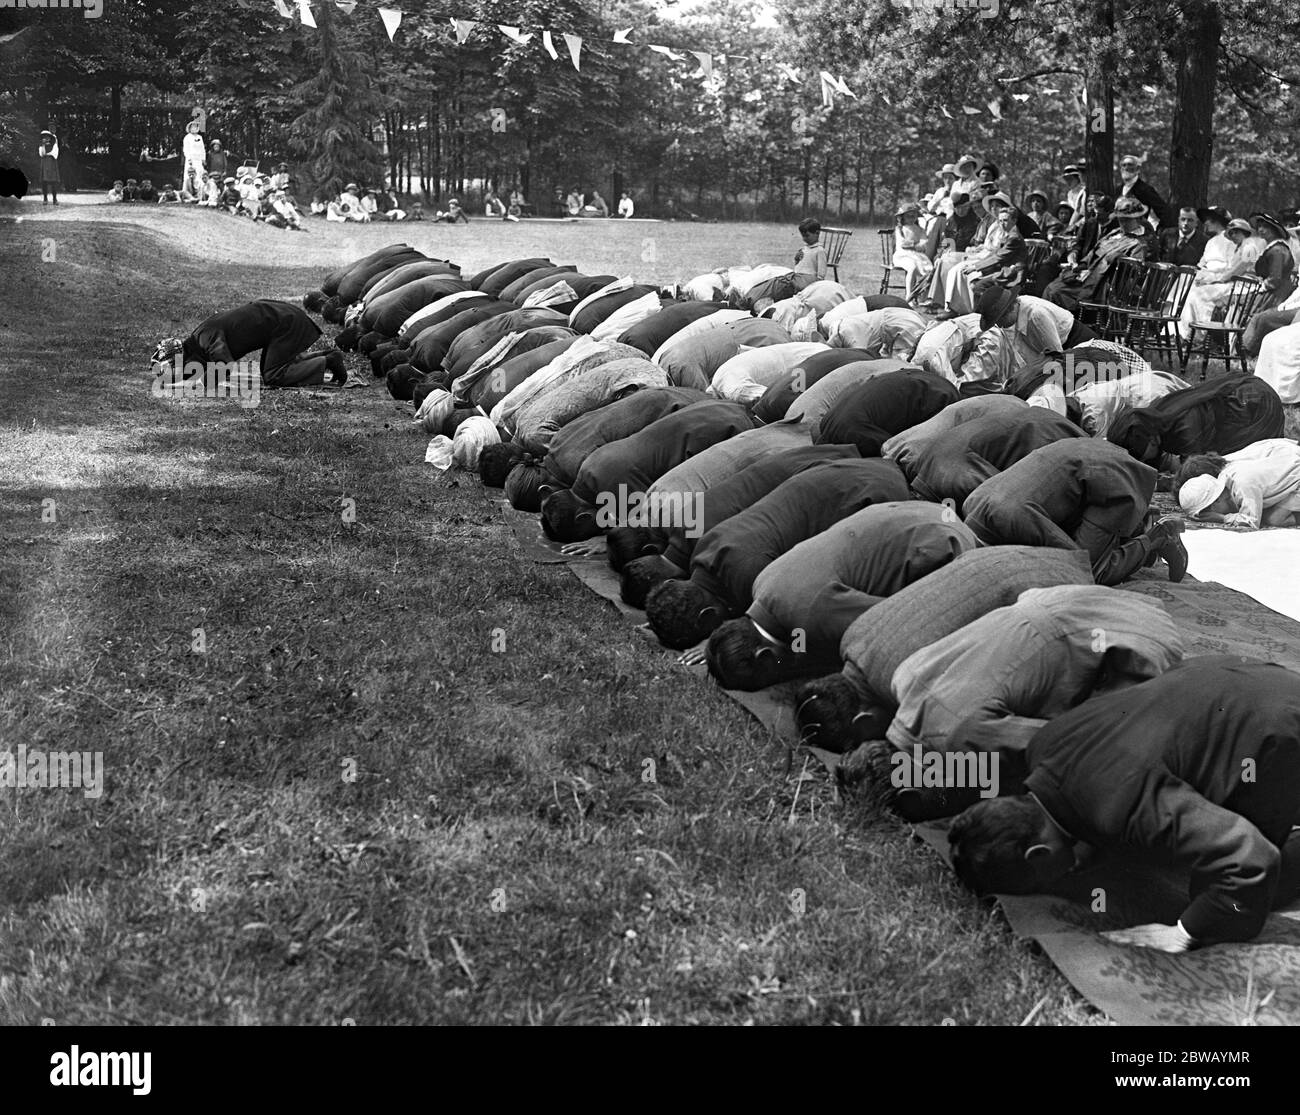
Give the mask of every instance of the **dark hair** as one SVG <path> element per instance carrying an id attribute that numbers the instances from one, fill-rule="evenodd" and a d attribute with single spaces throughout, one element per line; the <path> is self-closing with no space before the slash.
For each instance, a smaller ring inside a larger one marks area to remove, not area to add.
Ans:
<path id="1" fill-rule="evenodd" d="M 480 479 L 486 487 L 503 488 L 510 472 L 526 455 L 520 445 L 512 442 L 503 442 L 484 447 L 479 456 L 478 468 Z"/>
<path id="2" fill-rule="evenodd" d="M 415 385 L 425 374 L 413 365 L 409 364 L 402 364 L 388 372 L 386 378 L 386 386 L 391 396 L 400 401 L 411 401 Z"/>
<path id="3" fill-rule="evenodd" d="M 1027 869 L 1025 856 L 1029 848 L 1039 843 L 1044 818 L 1041 809 L 1028 795 L 988 799 L 968 808 L 953 821 L 948 834 L 953 866 L 959 878 L 979 894 L 997 893 L 1020 894 L 1033 892 L 1034 877 Z"/>
<path id="4" fill-rule="evenodd" d="M 851 749 L 854 736 L 852 724 L 854 715 L 861 708 L 861 701 L 851 683 L 841 674 L 832 674 L 806 683 L 797 690 L 795 697 L 795 717 L 802 741 L 832 752 L 841 753 Z"/>
<path id="5" fill-rule="evenodd" d="M 325 295 L 323 291 L 317 290 L 309 292 L 303 296 L 302 303 L 304 308 L 311 312 L 319 312 L 323 306 L 325 301 Z"/>
<path id="6" fill-rule="evenodd" d="M 628 562 L 621 571 L 620 584 L 620 596 L 624 603 L 632 607 L 644 609 L 649 593 L 657 586 L 665 581 L 684 578 L 687 573 L 659 554 L 651 554 Z"/>
<path id="7" fill-rule="evenodd" d="M 1000 171 L 996 164 L 987 161 L 980 166 L 977 172 L 977 176 L 987 170 L 991 172 L 994 180 L 1000 179 Z"/>
<path id="8" fill-rule="evenodd" d="M 646 614 L 652 628 L 665 645 L 678 650 L 688 649 L 710 634 L 725 619 L 723 603 L 691 580 L 670 580 L 656 586 L 646 597 Z"/>
<path id="9" fill-rule="evenodd" d="M 648 528 L 618 527 L 609 531 L 607 535 L 607 554 L 611 568 L 616 572 L 620 572 L 630 563 L 641 557 L 662 552 L 664 541 L 662 533 Z"/>
<path id="10" fill-rule="evenodd" d="M 724 688 L 755 692 L 784 680 L 783 675 L 780 649 L 763 637 L 747 615 L 725 622 L 710 634 L 706 648 L 706 660 L 710 672 Z"/>
<path id="11" fill-rule="evenodd" d="M 822 227 L 818 219 L 809 217 L 799 222 L 797 228 L 800 234 L 806 234 L 812 232 L 820 232 Z"/>
<path id="12" fill-rule="evenodd" d="M 550 540 L 560 542 L 579 542 L 602 533 L 595 522 L 595 506 L 581 499 L 569 489 L 547 495 L 543 500 L 540 507 L 543 531 Z"/>
<path id="13" fill-rule="evenodd" d="M 1228 461 L 1218 453 L 1192 454 L 1182 461 L 1176 473 L 1172 491 L 1177 495 L 1185 482 L 1197 476 L 1204 475 L 1219 476 Z"/>

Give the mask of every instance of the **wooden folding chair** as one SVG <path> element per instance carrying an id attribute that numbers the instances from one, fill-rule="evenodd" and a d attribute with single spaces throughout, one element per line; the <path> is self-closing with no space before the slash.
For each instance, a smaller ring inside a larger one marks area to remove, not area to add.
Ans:
<path id="1" fill-rule="evenodd" d="M 878 229 L 883 269 L 883 274 L 879 291 L 882 295 L 888 293 L 892 286 L 892 275 L 895 270 L 901 270 L 894 267 L 892 261 L 896 245 L 895 228 Z M 898 284 L 901 289 L 905 289 L 905 278 Z"/>
<path id="2" fill-rule="evenodd" d="M 839 282 L 838 267 L 841 260 L 852 231 L 847 229 L 822 226 L 821 231 L 821 240 L 826 250 L 828 270 L 833 273 L 836 282 Z"/>
<path id="3" fill-rule="evenodd" d="M 1199 355 L 1202 359 L 1200 379 L 1205 379 L 1210 357 L 1223 359 L 1226 371 L 1231 372 L 1234 345 L 1241 365 L 1241 374 L 1249 374 L 1245 354 L 1240 345 L 1241 334 L 1266 292 L 1262 279 L 1252 274 L 1234 279 L 1221 319 L 1204 320 L 1194 319 L 1190 322 L 1191 338 L 1183 350 L 1181 370 L 1184 378 L 1192 356 Z"/>
<path id="4" fill-rule="evenodd" d="M 1144 355 L 1149 351 L 1157 351 L 1166 357 L 1171 367 L 1176 357 L 1181 370 L 1183 365 L 1181 340 L 1177 327 L 1197 270 L 1190 266 L 1179 266 L 1165 262 L 1147 263 L 1139 295 L 1133 308 L 1123 311 L 1126 323 L 1123 343 Z"/>

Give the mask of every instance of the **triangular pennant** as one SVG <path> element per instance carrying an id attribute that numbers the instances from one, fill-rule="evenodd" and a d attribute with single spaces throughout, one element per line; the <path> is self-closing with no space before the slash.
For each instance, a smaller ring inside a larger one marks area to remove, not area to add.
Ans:
<path id="1" fill-rule="evenodd" d="M 834 104 L 834 95 L 837 90 L 835 80 L 830 74 L 825 71 L 820 72 L 821 93 L 823 106 L 827 108 L 832 108 Z"/>
<path id="2" fill-rule="evenodd" d="M 336 0 L 336 6 L 346 14 L 350 15 L 357 6 L 357 0 Z"/>
<path id="3" fill-rule="evenodd" d="M 685 56 L 678 53 L 668 46 L 650 44 L 648 49 L 661 54 L 675 61 L 685 61 Z"/>
<path id="4" fill-rule="evenodd" d="M 802 82 L 799 71 L 788 64 L 779 62 L 776 65 L 781 74 L 793 82 L 797 84 Z"/>
<path id="5" fill-rule="evenodd" d="M 841 77 L 837 76 L 832 80 L 834 80 L 836 91 L 842 94 L 856 99 L 856 96 Z"/>
<path id="6" fill-rule="evenodd" d="M 1141 86 L 1142 90 L 1151 95 L 1158 95 L 1159 89 L 1154 86 L 1145 84 Z"/>
<path id="7" fill-rule="evenodd" d="M 1011 95 L 1014 100 L 1022 103 L 1027 101 L 1030 99 L 1030 95 L 1026 93 L 1015 93 Z"/>
<path id="8" fill-rule="evenodd" d="M 314 28 L 318 27 L 317 26 L 308 0 L 298 0 L 299 4 L 299 13 L 301 21 L 304 25 Z"/>
<path id="9" fill-rule="evenodd" d="M 542 45 L 553 61 L 558 59 L 558 53 L 553 43 L 552 34 L 549 30 L 542 31 Z"/>
<path id="10" fill-rule="evenodd" d="M 379 8 L 378 11 L 390 39 L 390 42 L 393 41 L 394 35 L 400 24 L 402 19 L 402 12 L 399 10 L 384 8 Z"/>
<path id="11" fill-rule="evenodd" d="M 990 114 L 994 119 L 999 121 L 1002 120 L 1002 111 L 1000 105 L 995 101 L 991 101 L 986 103 Z"/>
<path id="12" fill-rule="evenodd" d="M 628 37 L 633 29 L 629 28 L 623 30 L 619 30 L 614 33 L 612 42 L 629 45 L 633 45 Z"/>
<path id="13" fill-rule="evenodd" d="M 533 37 L 531 33 L 522 33 L 518 27 L 505 25 L 498 25 L 499 30 L 507 37 L 513 41 L 521 45 L 528 43 Z"/>
<path id="14" fill-rule="evenodd" d="M 703 77 L 706 80 L 712 77 L 713 71 L 713 58 L 711 54 L 705 52 L 693 51 L 689 52 L 699 61 L 699 70 L 691 76 Z"/>
<path id="15" fill-rule="evenodd" d="M 1061 91 L 1057 88 L 1049 87 L 1041 90 L 1041 93 L 1045 95 L 1052 95 Z"/>
<path id="16" fill-rule="evenodd" d="M 888 96 L 882 93 L 880 96 L 882 101 L 889 107 L 893 107 L 893 103 Z M 854 95 L 850 93 L 851 96 Z"/>
<path id="17" fill-rule="evenodd" d="M 941 105 L 940 110 L 944 117 L 950 120 L 954 119 L 952 113 L 948 110 L 946 106 Z"/>
<path id="18" fill-rule="evenodd" d="M 969 106 L 963 106 L 962 112 L 966 115 L 978 115 L 982 114 L 980 109 Z"/>
<path id="19" fill-rule="evenodd" d="M 293 10 L 285 0 L 274 0 L 278 13 L 283 17 L 293 19 Z"/>
<path id="20" fill-rule="evenodd" d="M 571 59 L 575 69 L 580 71 L 580 54 L 583 41 L 582 36 L 564 33 L 564 38 L 570 54 Z"/>
<path id="21" fill-rule="evenodd" d="M 463 20 L 452 18 L 450 21 L 455 29 L 457 44 L 462 45 L 466 42 L 472 32 L 477 25 L 477 21 Z"/>

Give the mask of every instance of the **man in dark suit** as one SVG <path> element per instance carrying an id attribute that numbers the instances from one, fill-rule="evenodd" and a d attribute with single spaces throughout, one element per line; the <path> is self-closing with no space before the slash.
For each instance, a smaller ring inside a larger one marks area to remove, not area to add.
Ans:
<path id="1" fill-rule="evenodd" d="M 1178 211 L 1177 228 L 1162 229 L 1159 234 L 1159 260 L 1181 266 L 1198 266 L 1208 239 L 1200 227 L 1200 220 L 1195 207 L 1183 206 Z"/>
<path id="2" fill-rule="evenodd" d="M 1150 247 L 1147 234 L 1151 231 L 1147 219 L 1149 211 L 1145 205 L 1130 197 L 1117 200 L 1114 211 L 1116 226 L 1102 237 L 1091 251 L 1080 257 L 1078 264 L 1062 268 L 1060 276 L 1046 286 L 1044 298 L 1076 314 L 1080 302 L 1092 302 L 1104 297 L 1103 291 L 1116 261 L 1126 256 L 1144 261 L 1149 257 Z"/>
<path id="3" fill-rule="evenodd" d="M 1148 183 L 1140 177 L 1142 161 L 1135 155 L 1127 155 L 1122 158 L 1120 165 L 1121 180 L 1115 192 L 1117 197 L 1125 196 L 1135 198 L 1150 209 L 1157 219 L 1157 228 L 1162 229 L 1173 226 L 1175 222 L 1169 207 L 1159 193 Z"/>

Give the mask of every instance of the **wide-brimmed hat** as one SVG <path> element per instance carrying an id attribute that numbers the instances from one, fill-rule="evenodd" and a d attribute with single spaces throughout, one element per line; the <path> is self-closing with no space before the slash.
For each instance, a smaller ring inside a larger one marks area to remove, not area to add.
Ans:
<path id="1" fill-rule="evenodd" d="M 1210 219 L 1214 219 L 1226 227 L 1231 220 L 1230 213 L 1221 207 L 1211 206 L 1196 209 L 1199 220 L 1203 223 Z"/>
<path id="2" fill-rule="evenodd" d="M 235 177 L 231 176 L 226 176 L 223 181 L 223 184 L 232 184 L 236 182 Z"/>
<path id="3" fill-rule="evenodd" d="M 354 191 L 358 189 L 357 183 L 348 183 L 344 188 L 345 192 L 350 192 Z"/>
<path id="4" fill-rule="evenodd" d="M 949 195 L 950 201 L 954 207 L 970 203 L 971 199 L 970 194 L 964 191 L 957 191 Z"/>
<path id="5" fill-rule="evenodd" d="M 1254 234 L 1254 230 L 1249 221 L 1242 218 L 1235 218 L 1230 220 L 1226 228 L 1225 232 L 1239 231 L 1244 233 L 1249 236 Z"/>
<path id="6" fill-rule="evenodd" d="M 1222 495 L 1227 483 L 1227 476 L 1221 473 L 1217 476 L 1203 474 L 1191 478 L 1182 485 L 1178 493 L 1179 504 L 1184 513 L 1191 515 L 1199 515 Z"/>
<path id="7" fill-rule="evenodd" d="M 55 133 L 49 129 L 45 129 L 38 133 L 42 136 L 49 136 L 54 137 Z"/>
<path id="8" fill-rule="evenodd" d="M 899 217 L 911 212 L 921 212 L 921 207 L 918 203 L 912 202 L 904 202 L 899 205 L 894 216 Z"/>
<path id="9" fill-rule="evenodd" d="M 1046 207 L 1049 203 L 1046 195 L 1040 191 L 1032 191 L 1026 195 L 1024 199 L 1026 206 L 1035 198 L 1041 199 Z"/>
<path id="10" fill-rule="evenodd" d="M 945 163 L 935 174 L 940 177 L 945 174 L 951 174 L 956 176 L 956 165 L 953 163 Z"/>
<path id="11" fill-rule="evenodd" d="M 968 154 L 964 154 L 954 163 L 954 172 L 959 173 L 958 168 L 968 164 L 973 167 L 978 167 L 979 161 L 974 155 Z"/>
<path id="12" fill-rule="evenodd" d="M 278 170 L 288 170 L 288 164 L 284 162 L 279 163 L 276 168 Z"/>
<path id="13" fill-rule="evenodd" d="M 998 323 L 1017 296 L 1015 291 L 996 284 L 990 284 L 979 295 L 974 309 L 980 314 L 980 325 L 982 330 L 988 330 Z"/>
<path id="14" fill-rule="evenodd" d="M 1257 225 L 1265 225 L 1270 226 L 1278 232 L 1284 240 L 1287 236 L 1287 229 L 1284 223 L 1276 216 L 1266 211 L 1261 211 L 1252 215 L 1251 220 Z"/>
<path id="15" fill-rule="evenodd" d="M 1061 171 L 1061 177 L 1072 175 L 1076 175 L 1082 177 L 1084 169 L 1082 164 L 1066 164 Z"/>
<path id="16" fill-rule="evenodd" d="M 1133 219 L 1138 220 L 1145 219 L 1150 213 L 1149 207 L 1136 198 L 1129 196 L 1122 196 L 1116 200 L 1112 213 L 1116 219 Z"/>
<path id="17" fill-rule="evenodd" d="M 986 212 L 991 212 L 991 203 L 1000 202 L 1009 207 L 1013 204 L 1011 198 L 1003 191 L 999 190 L 983 198 L 982 204 Z"/>
<path id="18" fill-rule="evenodd" d="M 985 161 L 978 169 L 977 174 L 981 174 L 986 170 L 991 172 L 993 180 L 1000 178 L 1000 169 L 993 162 Z"/>

